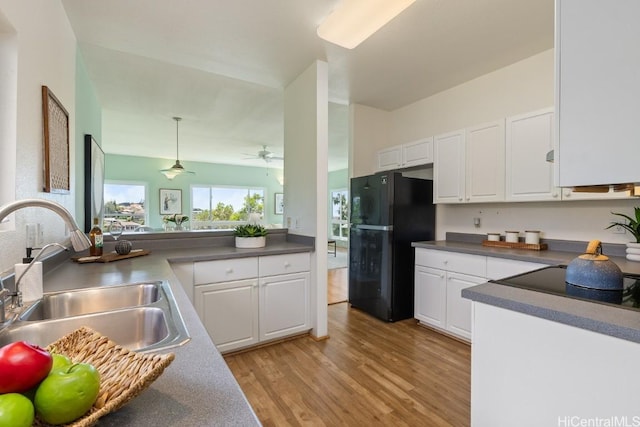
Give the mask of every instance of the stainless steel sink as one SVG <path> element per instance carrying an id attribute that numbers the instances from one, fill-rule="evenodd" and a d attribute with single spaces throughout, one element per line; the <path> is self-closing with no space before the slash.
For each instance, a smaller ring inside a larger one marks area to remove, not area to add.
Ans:
<path id="1" fill-rule="evenodd" d="M 87 326 L 108 337 L 116 343 L 128 349 L 143 352 L 155 351 L 170 348 L 186 343 L 190 338 L 168 283 L 164 280 L 159 282 L 141 283 L 74 290 L 47 294 L 28 309 L 11 324 L 0 330 L 0 346 L 16 341 L 24 340 L 44 347 L 82 326 Z"/>
<path id="2" fill-rule="evenodd" d="M 36 320 L 57 319 L 67 317 L 146 305 L 156 302 L 161 298 L 161 293 L 162 282 L 156 282 L 82 289 L 78 290 L 45 294 L 42 299 L 35 303 L 20 316 L 20 320 L 32 321 Z"/>

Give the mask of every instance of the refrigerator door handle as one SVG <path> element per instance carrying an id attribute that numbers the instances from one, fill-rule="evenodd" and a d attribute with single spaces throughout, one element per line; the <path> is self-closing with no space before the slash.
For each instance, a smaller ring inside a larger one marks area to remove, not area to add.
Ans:
<path id="1" fill-rule="evenodd" d="M 354 226 L 355 229 L 365 230 L 386 231 L 393 231 L 393 225 L 367 225 L 359 224 Z"/>

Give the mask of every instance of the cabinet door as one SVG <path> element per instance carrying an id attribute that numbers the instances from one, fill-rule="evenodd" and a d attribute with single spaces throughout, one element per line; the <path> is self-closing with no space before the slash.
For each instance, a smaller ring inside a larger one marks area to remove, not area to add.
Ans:
<path id="1" fill-rule="evenodd" d="M 463 129 L 455 132 L 445 134 L 434 137 L 434 203 L 460 203 L 464 202 L 465 192 L 465 133 Z"/>
<path id="2" fill-rule="evenodd" d="M 472 321 L 472 307 L 471 300 L 462 298 L 461 293 L 462 289 L 484 283 L 488 280 L 484 278 L 456 273 L 448 273 L 446 285 L 446 329 L 452 333 L 468 340 L 471 340 Z"/>
<path id="3" fill-rule="evenodd" d="M 553 164 L 546 160 L 546 154 L 553 149 L 554 111 L 552 107 L 543 110 L 506 118 L 506 201 L 533 201 L 560 200 L 560 189 L 554 186 Z"/>
<path id="4" fill-rule="evenodd" d="M 428 138 L 413 142 L 404 144 L 402 146 L 402 167 L 409 167 L 433 163 L 433 137 Z"/>
<path id="5" fill-rule="evenodd" d="M 256 279 L 242 281 L 194 286 L 194 303 L 196 311 L 214 343 L 221 352 L 232 350 L 252 345 L 258 342 L 259 334 L 258 281 Z"/>
<path id="6" fill-rule="evenodd" d="M 445 328 L 446 292 L 446 275 L 445 271 L 421 266 L 415 266 L 415 274 L 414 317 L 424 323 L 443 329 Z"/>
<path id="7" fill-rule="evenodd" d="M 469 202 L 487 202 L 504 201 L 505 189 L 505 142 L 504 119 L 468 128 L 466 132 L 466 181 L 465 185 L 466 193 L 465 200 Z"/>
<path id="8" fill-rule="evenodd" d="M 402 167 L 402 150 L 401 146 L 396 146 L 383 150 L 379 151 L 377 157 L 377 171 L 396 169 Z"/>
<path id="9" fill-rule="evenodd" d="M 556 0 L 556 106 L 558 113 L 558 149 L 555 154 L 558 170 L 559 186 L 566 187 L 589 185 L 640 182 L 640 169 L 637 165 L 640 157 L 640 145 L 637 140 L 640 111 L 640 58 L 637 45 L 640 38 L 640 25 L 636 22 L 640 12 L 640 3 L 636 0 L 618 0 L 614 2 L 599 0 Z"/>
<path id="10" fill-rule="evenodd" d="M 310 277 L 309 273 L 297 273 L 260 279 L 260 341 L 268 340 L 298 333 L 306 332 L 309 328 L 309 291 Z"/>

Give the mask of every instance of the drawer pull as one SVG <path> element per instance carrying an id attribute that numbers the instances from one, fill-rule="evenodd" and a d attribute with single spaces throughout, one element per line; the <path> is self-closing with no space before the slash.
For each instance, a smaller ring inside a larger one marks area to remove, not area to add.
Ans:
<path id="1" fill-rule="evenodd" d="M 227 274 L 229 274 L 233 273 L 233 268 L 227 268 L 226 271 Z"/>
<path id="2" fill-rule="evenodd" d="M 284 265 L 285 268 L 287 268 L 291 266 L 291 264 L 289 262 L 285 262 Z"/>

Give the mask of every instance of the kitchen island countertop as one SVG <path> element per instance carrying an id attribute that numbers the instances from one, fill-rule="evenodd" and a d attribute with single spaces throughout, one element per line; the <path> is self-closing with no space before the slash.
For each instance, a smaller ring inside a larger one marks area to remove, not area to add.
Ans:
<path id="1" fill-rule="evenodd" d="M 100 419 L 99 426 L 235 426 L 261 425 L 222 357 L 211 340 L 181 285 L 170 267 L 170 262 L 183 262 L 312 251 L 312 246 L 296 243 L 282 242 L 273 244 L 261 249 L 241 250 L 230 247 L 184 249 L 154 249 L 149 255 L 107 263 L 76 264 L 70 260 L 63 262 L 44 277 L 45 292 L 97 286 L 104 286 L 145 281 L 168 280 L 191 339 L 182 346 L 160 351 L 175 353 L 175 360 L 149 388 L 121 409 Z"/>
<path id="2" fill-rule="evenodd" d="M 634 342 L 640 343 L 640 312 L 609 304 L 603 304 L 493 283 L 489 282 L 462 290 L 462 296 L 467 299 L 554 321 Z M 539 251 L 486 247 L 478 243 L 451 241 L 430 241 L 428 242 L 414 242 L 412 246 L 419 248 L 448 251 L 517 260 L 552 265 L 566 265 L 582 252 L 559 251 L 555 250 Z M 640 263 L 627 260 L 623 257 L 613 256 L 609 258 L 618 265 L 624 273 L 640 274 Z"/>

